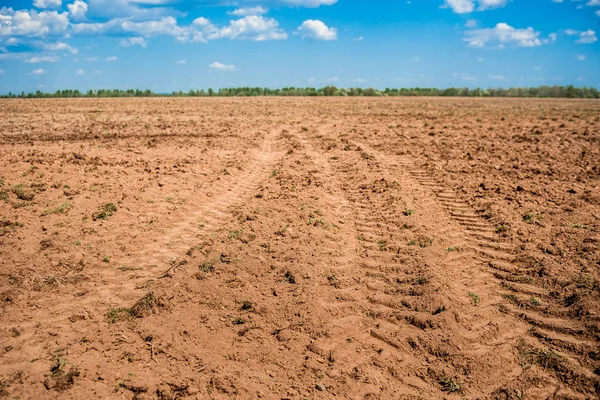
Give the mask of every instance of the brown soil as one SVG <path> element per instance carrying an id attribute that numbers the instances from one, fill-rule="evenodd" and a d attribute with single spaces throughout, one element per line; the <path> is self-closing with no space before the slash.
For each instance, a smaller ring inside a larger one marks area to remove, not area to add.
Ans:
<path id="1" fill-rule="evenodd" d="M 501 399 L 598 398 L 600 387 L 600 101 L 510 99 L 271 98 L 267 99 L 114 99 L 0 101 L 0 398 L 291 398 L 411 399 L 416 398 L 496 398 Z"/>

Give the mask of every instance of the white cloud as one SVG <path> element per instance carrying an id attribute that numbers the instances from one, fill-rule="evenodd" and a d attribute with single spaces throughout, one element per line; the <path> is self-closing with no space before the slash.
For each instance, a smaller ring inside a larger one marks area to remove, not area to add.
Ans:
<path id="1" fill-rule="evenodd" d="M 445 4 L 444 7 L 450 7 L 453 12 L 461 14 L 466 13 L 470 13 L 475 9 L 475 5 L 473 0 L 445 0 Z"/>
<path id="2" fill-rule="evenodd" d="M 483 47 L 489 43 L 496 43 L 501 48 L 507 45 L 514 45 L 518 47 L 534 47 L 539 46 L 547 42 L 539 38 L 540 33 L 536 31 L 531 27 L 524 29 L 517 29 L 505 23 L 499 23 L 493 28 L 489 28 L 470 30 L 465 32 L 465 37 L 464 41 L 468 42 L 471 47 Z"/>
<path id="3" fill-rule="evenodd" d="M 596 11 L 596 13 L 595 14 L 600 17 L 600 10 Z"/>
<path id="4" fill-rule="evenodd" d="M 46 71 L 47 70 L 39 68 L 41 69 L 38 69 L 31 71 L 30 75 L 41 75 L 46 73 Z"/>
<path id="5" fill-rule="evenodd" d="M 585 4 L 588 6 L 600 6 L 600 0 L 591 0 Z"/>
<path id="6" fill-rule="evenodd" d="M 591 44 L 597 41 L 597 38 L 594 30 L 588 29 L 589 30 L 580 33 L 579 38 L 579 39 L 575 41 L 575 43 L 582 44 Z"/>
<path id="7" fill-rule="evenodd" d="M 84 20 L 86 18 L 86 14 L 88 10 L 88 4 L 81 0 L 74 0 L 76 1 L 72 4 L 68 4 L 67 7 L 69 11 L 69 13 L 72 19 L 78 21 Z"/>
<path id="8" fill-rule="evenodd" d="M 319 20 L 305 20 L 302 24 L 296 31 L 304 38 L 319 40 L 337 40 L 337 28 L 330 28 L 321 21 Z"/>
<path id="9" fill-rule="evenodd" d="M 357 79 L 353 79 L 352 82 L 357 83 L 366 83 L 366 80 L 365 80 L 361 78 L 355 78 Z"/>
<path id="10" fill-rule="evenodd" d="M 77 54 L 78 50 L 65 43 L 61 42 L 57 42 L 55 43 L 47 43 L 44 45 L 44 49 L 50 51 L 67 51 L 73 54 Z"/>
<path id="11" fill-rule="evenodd" d="M 360 36 L 353 39 L 355 41 L 363 41 L 364 39 L 364 37 L 362 36 Z"/>
<path id="12" fill-rule="evenodd" d="M 500 74 L 496 75 L 490 75 L 489 78 L 495 80 L 504 80 L 504 76 Z"/>
<path id="13" fill-rule="evenodd" d="M 148 45 L 145 39 L 141 37 L 129 37 L 131 38 L 126 38 L 121 41 L 121 46 L 124 47 L 129 47 L 133 46 L 138 45 L 144 48 Z"/>
<path id="14" fill-rule="evenodd" d="M 116 61 L 118 58 L 115 56 L 110 56 L 106 58 L 105 61 L 109 62 Z"/>
<path id="15" fill-rule="evenodd" d="M 323 82 L 326 83 L 334 83 L 339 81 L 340 79 L 337 77 L 333 77 L 329 78 L 323 79 Z"/>
<path id="16" fill-rule="evenodd" d="M 578 55 L 577 58 L 577 60 L 581 61 L 585 61 L 586 59 L 585 55 Z"/>
<path id="17" fill-rule="evenodd" d="M 55 56 L 34 56 L 27 60 L 27 62 L 32 63 L 41 63 L 45 62 L 54 63 L 59 61 L 59 57 Z"/>
<path id="18" fill-rule="evenodd" d="M 46 11 L 38 12 L 34 10 L 29 11 L 25 10 L 19 11 L 15 11 L 11 8 L 4 7 L 0 9 L 0 37 L 3 36 L 17 37 L 21 36 L 30 37 L 36 37 L 52 35 L 62 35 L 66 33 L 69 26 L 68 13 L 59 13 L 55 11 Z"/>
<path id="19" fill-rule="evenodd" d="M 230 65 L 224 64 L 218 62 L 214 62 L 209 65 L 209 67 L 210 69 L 220 71 L 227 71 L 231 72 L 236 70 L 236 68 L 234 65 Z"/>
<path id="20" fill-rule="evenodd" d="M 484 11 L 490 9 L 503 7 L 507 4 L 509 0 L 444 0 L 444 5 L 443 3 L 442 8 L 451 8 L 453 12 L 460 14 L 470 13 L 476 10 L 479 11 Z"/>
<path id="21" fill-rule="evenodd" d="M 473 19 L 469 19 L 465 24 L 465 27 L 469 28 L 473 28 L 477 27 L 477 21 Z"/>
<path id="22" fill-rule="evenodd" d="M 35 0 L 33 3 L 34 6 L 38 8 L 43 8 L 43 9 L 47 8 L 51 8 L 55 9 L 60 8 L 62 4 L 62 0 Z"/>
<path id="23" fill-rule="evenodd" d="M 78 69 L 76 72 L 76 74 L 80 75 L 84 75 L 85 73 L 86 72 L 82 69 Z"/>
<path id="24" fill-rule="evenodd" d="M 287 34 L 279 27 L 279 23 L 274 19 L 255 15 L 251 15 L 235 20 L 231 20 L 229 24 L 220 28 L 212 24 L 208 19 L 201 17 L 192 22 L 197 31 L 193 33 L 192 40 L 203 42 L 209 40 L 226 38 L 229 39 L 241 39 L 257 41 L 276 40 L 283 40 L 287 39 Z"/>
<path id="25" fill-rule="evenodd" d="M 180 60 L 176 61 L 176 64 L 181 65 L 186 64 L 186 60 Z"/>
<path id="26" fill-rule="evenodd" d="M 84 59 L 86 60 L 84 61 L 89 62 L 95 62 L 99 60 L 98 57 L 88 57 Z"/>
<path id="27" fill-rule="evenodd" d="M 265 8 L 260 6 L 256 6 L 254 7 L 242 7 L 226 13 L 229 15 L 239 16 L 258 15 L 262 15 L 267 13 L 268 9 Z"/>

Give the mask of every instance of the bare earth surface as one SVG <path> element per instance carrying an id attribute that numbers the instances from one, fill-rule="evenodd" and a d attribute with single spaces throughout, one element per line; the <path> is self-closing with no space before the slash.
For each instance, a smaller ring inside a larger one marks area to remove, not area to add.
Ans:
<path id="1" fill-rule="evenodd" d="M 111 99 L 0 101 L 0 398 L 273 399 L 411 399 L 415 398 L 582 399 L 600 396 L 600 102 L 579 100 L 391 98 L 273 98 L 265 99 Z"/>

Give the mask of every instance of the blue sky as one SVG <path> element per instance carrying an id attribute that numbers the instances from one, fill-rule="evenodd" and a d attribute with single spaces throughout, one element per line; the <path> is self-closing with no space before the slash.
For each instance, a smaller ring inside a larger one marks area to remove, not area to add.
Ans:
<path id="1" fill-rule="evenodd" d="M 53 92 L 58 89 L 139 88 L 162 92 L 230 86 L 305 87 L 333 84 L 339 87 L 447 87 L 451 86 L 494 87 L 555 85 L 600 86 L 600 0 L 397 0 L 391 1 L 317 0 L 3 0 L 0 10 L 0 93 L 41 90 Z"/>

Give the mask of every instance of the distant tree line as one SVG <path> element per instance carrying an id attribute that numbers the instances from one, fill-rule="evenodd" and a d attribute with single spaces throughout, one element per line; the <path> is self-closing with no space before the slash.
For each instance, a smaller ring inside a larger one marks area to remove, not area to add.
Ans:
<path id="1" fill-rule="evenodd" d="M 39 91 L 32 93 L 21 92 L 20 94 L 9 93 L 0 97 L 5 98 L 93 98 L 116 97 L 211 97 L 303 96 L 437 96 L 460 97 L 520 97 L 543 98 L 600 98 L 600 92 L 595 87 L 556 86 L 548 86 L 512 88 L 497 88 L 481 89 L 457 88 L 453 87 L 445 89 L 431 88 L 388 88 L 381 90 L 370 88 L 338 88 L 334 86 L 328 86 L 321 88 L 305 87 L 307 88 L 288 87 L 276 89 L 257 87 L 242 87 L 201 90 L 180 91 L 169 94 L 154 93 L 150 90 L 90 90 L 83 92 L 76 90 L 58 90 L 53 93 L 46 93 Z"/>

